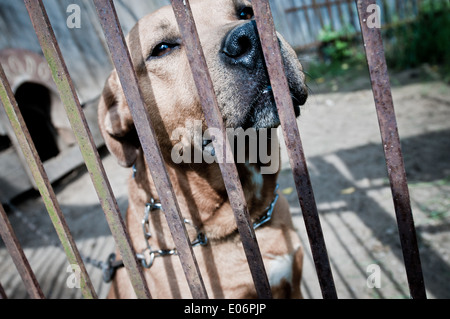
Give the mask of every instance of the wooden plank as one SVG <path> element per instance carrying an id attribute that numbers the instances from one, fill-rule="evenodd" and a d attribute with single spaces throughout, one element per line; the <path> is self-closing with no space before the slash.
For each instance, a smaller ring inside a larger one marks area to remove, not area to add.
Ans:
<path id="1" fill-rule="evenodd" d="M 28 293 L 31 298 L 36 299 L 44 299 L 45 297 L 30 265 L 15 234 L 15 233 L 10 223 L 6 213 L 2 205 L 0 203 L 0 235 L 4 242 L 10 255 L 13 260 L 26 288 Z M 1 290 L 0 293 L 1 296 Z"/>
<path id="2" fill-rule="evenodd" d="M 37 189 L 31 174 L 31 179 L 26 170 L 28 167 L 24 158 L 23 161 L 19 156 L 23 152 L 12 147 L 0 153 L 0 201 L 5 203 L 29 190 Z M 75 145 L 62 152 L 57 156 L 45 162 L 44 167 L 50 182 L 53 183 L 61 178 L 71 171 L 83 165 L 84 161 L 78 146 Z M 95 144 L 98 148 L 104 145 L 104 141 L 99 130 L 97 123 L 97 102 L 93 101 L 83 109 L 94 139 Z M 5 111 L 0 107 L 0 113 Z"/>
<path id="3" fill-rule="evenodd" d="M 107 53 L 106 43 L 101 30 L 92 1 L 80 0 L 44 0 L 49 18 L 55 30 L 56 37 L 60 44 L 63 55 L 68 57 L 67 62 L 68 69 L 72 76 L 82 104 L 97 97 L 100 93 L 107 77 L 112 68 L 112 64 Z M 2 35 L 0 39 L 0 50 L 7 48 L 21 48 L 40 53 L 40 46 L 28 17 L 23 1 L 0 0 L 0 31 Z M 164 5 L 168 4 L 167 0 L 142 1 L 138 0 L 117 0 L 119 19 L 124 27 L 126 34 L 134 25 L 138 19 Z M 79 6 L 81 15 L 81 28 L 68 28 L 67 19 L 73 12 L 67 12 L 68 6 L 73 4 Z"/>
<path id="4" fill-rule="evenodd" d="M 22 163 L 19 158 L 14 148 L 10 148 L 0 153 L 0 201 L 4 203 L 8 202 L 13 198 L 33 188 L 32 184 L 22 165 Z"/>

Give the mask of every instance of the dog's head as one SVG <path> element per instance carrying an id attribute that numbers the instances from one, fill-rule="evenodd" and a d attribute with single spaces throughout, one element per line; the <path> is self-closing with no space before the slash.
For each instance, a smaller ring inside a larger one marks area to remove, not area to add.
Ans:
<path id="1" fill-rule="evenodd" d="M 280 123 L 263 55 L 250 1 L 244 0 L 191 0 L 191 6 L 223 118 L 226 127 L 246 129 L 252 127 L 256 129 L 278 127 Z M 127 42 L 151 120 L 163 153 L 170 153 L 173 143 L 170 139 L 171 133 L 179 127 L 184 127 L 187 121 L 202 120 L 204 130 L 206 125 L 199 99 L 176 20 L 171 7 L 165 7 L 141 19 L 127 37 Z M 99 124 L 109 150 L 116 156 L 122 165 L 130 166 L 135 162 L 139 146 L 132 118 L 116 72 L 113 71 L 106 83 L 99 106 Z M 297 117 L 300 112 L 299 106 L 305 103 L 307 96 L 302 68 L 294 51 L 283 38 L 279 36 L 284 65 Z"/>

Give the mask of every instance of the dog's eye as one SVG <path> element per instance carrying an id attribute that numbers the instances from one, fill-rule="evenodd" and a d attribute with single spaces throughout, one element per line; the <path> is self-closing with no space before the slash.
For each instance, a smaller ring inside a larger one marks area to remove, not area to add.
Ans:
<path id="1" fill-rule="evenodd" d="M 163 43 L 158 44 L 153 50 L 150 56 L 151 57 L 160 57 L 164 56 L 168 54 L 174 49 L 180 46 L 178 45 L 180 44 L 172 43 L 167 43 L 163 42 Z"/>
<path id="2" fill-rule="evenodd" d="M 254 17 L 254 13 L 252 8 L 250 7 L 244 7 L 239 13 L 239 19 L 244 20 L 249 20 L 253 18 Z"/>

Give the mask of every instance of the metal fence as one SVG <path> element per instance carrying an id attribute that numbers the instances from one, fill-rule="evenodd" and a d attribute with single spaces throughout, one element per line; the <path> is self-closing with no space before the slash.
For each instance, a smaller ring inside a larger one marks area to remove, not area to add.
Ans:
<path id="1" fill-rule="evenodd" d="M 106 37 L 109 48 L 134 120 L 135 126 L 177 249 L 193 298 L 208 298 L 207 293 L 185 227 L 180 211 L 142 96 L 138 82 L 112 0 L 93 0 Z M 88 127 L 70 76 L 55 37 L 42 0 L 24 0 L 43 52 L 48 62 L 79 146 L 110 228 L 138 298 L 152 298 L 142 270 L 132 245 L 99 155 Z M 376 28 L 369 28 L 366 23 L 369 14 L 365 8 L 375 0 L 356 0 L 370 73 L 393 198 L 411 296 L 415 298 L 426 298 L 422 272 L 399 138 L 397 128 L 380 30 Z M 278 110 L 296 187 L 323 297 L 337 299 L 337 295 L 304 154 L 284 69 L 268 0 L 252 0 L 253 7 L 264 55 Z M 96 293 L 60 208 L 54 192 L 38 155 L 2 68 L 0 65 L 0 97 L 49 214 L 71 265 L 76 265 L 80 271 L 80 285 L 84 298 L 97 298 Z M 188 0 L 172 0 L 172 6 L 176 16 L 208 126 L 225 130 Z M 258 296 L 263 299 L 272 297 L 269 283 L 251 222 L 241 183 L 234 163 L 221 163 L 220 167 Z M 32 299 L 45 297 L 22 250 L 4 210 L 0 204 L 0 233 Z M 5 294 L 0 284 L 0 298 L 6 298 Z"/>

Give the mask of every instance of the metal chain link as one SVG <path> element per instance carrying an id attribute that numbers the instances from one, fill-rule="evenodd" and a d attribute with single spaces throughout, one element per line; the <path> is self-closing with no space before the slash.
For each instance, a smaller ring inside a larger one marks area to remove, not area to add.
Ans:
<path id="1" fill-rule="evenodd" d="M 150 212 L 157 210 L 162 210 L 162 207 L 160 203 L 157 203 L 153 198 L 146 205 L 144 216 L 142 222 L 142 228 L 147 247 L 140 253 L 136 255 L 141 262 L 142 266 L 147 269 L 151 268 L 154 262 L 155 258 L 160 257 L 168 256 L 177 255 L 177 251 L 176 248 L 169 250 L 152 250 L 149 240 L 152 236 L 150 230 Z M 188 219 L 184 219 L 185 224 L 195 228 L 197 232 L 197 236 L 195 240 L 191 244 L 193 248 L 200 245 L 205 246 L 209 243 L 206 235 L 202 232 Z M 148 257 L 144 256 L 148 253 Z"/>

